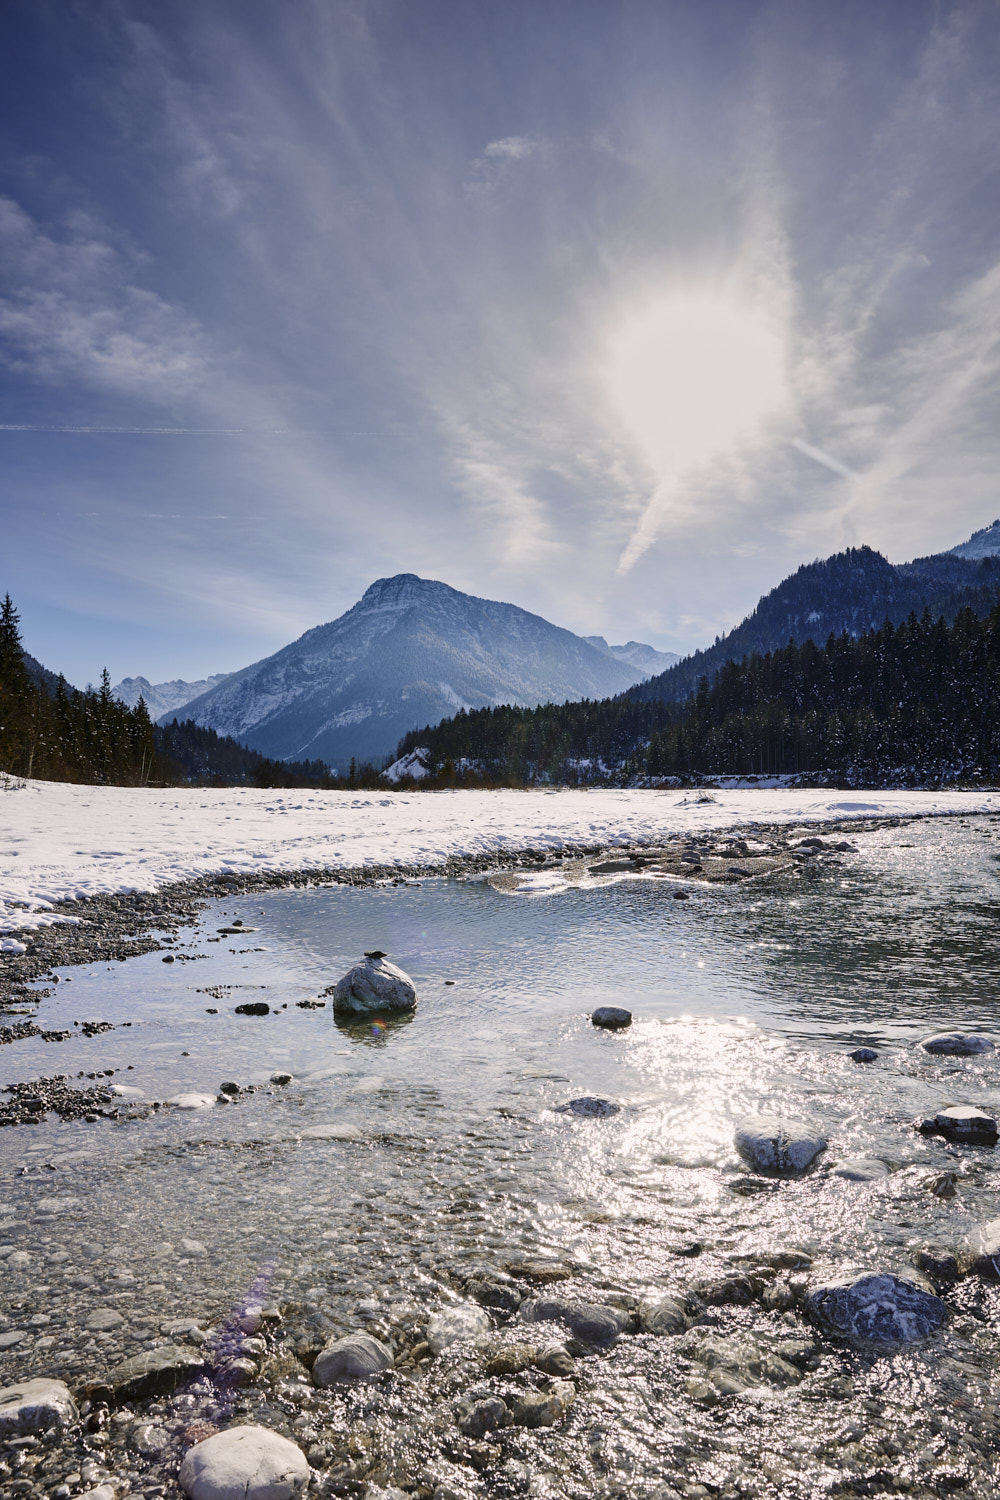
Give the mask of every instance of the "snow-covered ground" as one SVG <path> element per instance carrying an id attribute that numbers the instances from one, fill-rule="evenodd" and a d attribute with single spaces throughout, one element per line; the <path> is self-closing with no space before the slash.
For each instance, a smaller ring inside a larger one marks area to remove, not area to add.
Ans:
<path id="1" fill-rule="evenodd" d="M 451 856 L 585 845 L 655 842 L 670 834 L 769 823 L 812 823 L 854 817 L 1000 812 L 1000 793 L 894 791 L 858 793 L 795 789 L 716 790 L 708 802 L 696 791 L 599 789 L 429 793 L 99 788 L 35 781 L 0 793 L 0 932 L 62 920 L 50 911 L 53 902 L 89 894 L 154 889 L 172 882 L 223 872 L 294 871 L 393 863 L 430 864 Z"/>

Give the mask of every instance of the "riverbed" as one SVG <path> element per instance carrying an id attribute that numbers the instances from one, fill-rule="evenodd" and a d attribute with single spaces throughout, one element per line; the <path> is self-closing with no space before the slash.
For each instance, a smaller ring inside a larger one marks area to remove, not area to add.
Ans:
<path id="1" fill-rule="evenodd" d="M 160 931 L 164 947 L 121 961 L 66 965 L 31 982 L 46 997 L 21 1007 L 41 1032 L 0 1048 L 3 1085 L 56 1078 L 89 1094 L 93 1107 L 75 1119 L 49 1111 L 0 1132 L 0 1385 L 42 1374 L 67 1380 L 83 1404 L 83 1428 L 6 1453 L 11 1493 L 73 1495 L 108 1475 L 134 1494 L 175 1494 L 177 1460 L 203 1424 L 255 1421 L 290 1435 L 310 1458 L 317 1494 L 637 1496 L 996 1493 L 998 1288 L 974 1275 L 939 1284 L 949 1321 L 935 1337 L 888 1354 L 830 1340 L 802 1315 L 808 1285 L 855 1268 L 915 1275 L 914 1256 L 951 1250 L 1000 1211 L 995 1152 L 918 1134 L 914 1120 L 954 1102 L 1000 1111 L 999 1054 L 935 1058 L 919 1044 L 935 1030 L 996 1034 L 1000 823 L 990 815 L 831 831 L 773 872 L 712 882 L 642 869 L 591 873 L 595 860 L 553 859 L 516 881 L 491 883 L 485 872 L 354 885 L 232 891 Z M 812 1171 L 784 1182 L 751 1171 L 733 1147 L 736 1122 L 761 1109 L 811 1120 L 828 1144 Z M 366 951 L 383 950 L 412 977 L 420 1000 L 412 1018 L 338 1022 L 327 989 Z M 359 1388 L 317 1390 L 308 1373 L 318 1350 L 334 1336 L 361 1330 L 391 1349 L 395 1370 Z M 123 1398 L 114 1378 L 125 1359 L 168 1343 L 205 1365 L 158 1396 Z M 531 1324 L 524 1311 L 542 1293 L 618 1310 L 621 1336 L 597 1349 L 558 1322 Z M 511 1408 L 532 1390 L 566 1403 L 554 1425 L 467 1432 L 469 1406 L 499 1394 Z M 730 835 L 699 833 L 692 853 L 742 871 L 779 836 L 758 830 L 732 855 Z M 436 1353 L 426 1337 L 435 1315 L 475 1309 L 488 1325 Z M 685 1305 L 685 1327 L 671 1334 L 648 1332 L 648 1308 L 670 1294 Z M 628 1006 L 633 1025 L 610 1034 L 590 1023 L 597 1005 Z M 609 1117 L 580 1116 L 561 1107 L 584 1096 L 618 1106 Z M 866 1181 L 839 1174 L 860 1157 L 885 1169 Z M 245 1361 L 239 1380 L 218 1378 L 226 1356 Z M 952 1197 L 928 1187 L 953 1172 Z M 869 1065 L 850 1057 L 861 1045 L 878 1054 Z"/>

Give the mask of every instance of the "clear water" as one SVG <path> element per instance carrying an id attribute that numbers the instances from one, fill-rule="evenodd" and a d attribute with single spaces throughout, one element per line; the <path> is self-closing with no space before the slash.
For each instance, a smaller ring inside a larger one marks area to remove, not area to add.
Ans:
<path id="1" fill-rule="evenodd" d="M 811 1256 L 814 1276 L 849 1267 L 906 1269 L 916 1246 L 955 1243 L 974 1225 L 1000 1215 L 996 1153 L 918 1136 L 913 1118 L 956 1101 L 1000 1110 L 1000 1055 L 934 1060 L 916 1045 L 931 1030 L 999 1032 L 1000 824 L 986 818 L 936 820 L 857 836 L 857 851 L 781 877 L 694 891 L 676 902 L 674 882 L 632 878 L 555 885 L 544 894 L 502 894 L 480 880 L 273 892 L 217 904 L 180 937 L 173 965 L 154 954 L 118 965 L 71 969 L 39 1010 L 46 1028 L 106 1019 L 116 1030 L 63 1043 L 19 1042 L 0 1050 L 1 1081 L 104 1071 L 153 1100 L 233 1082 L 262 1086 L 226 1107 L 163 1111 L 144 1122 L 45 1123 L 0 1131 L 0 1239 L 29 1251 L 29 1265 L 0 1270 L 5 1326 L 25 1336 L 0 1354 L 0 1383 L 29 1374 L 99 1375 L 112 1360 L 157 1343 L 163 1320 L 187 1315 L 218 1324 L 264 1268 L 269 1297 L 339 1330 L 366 1327 L 387 1335 L 458 1298 L 463 1277 L 530 1254 L 572 1263 L 576 1295 L 648 1297 L 720 1277 L 794 1245 Z M 717 1399 L 702 1394 L 691 1340 L 625 1336 L 611 1354 L 581 1360 L 576 1403 L 561 1426 L 509 1440 L 493 1470 L 469 1468 L 440 1440 L 440 1411 L 462 1383 L 488 1387 L 475 1363 L 443 1360 L 362 1412 L 340 1397 L 309 1420 L 344 1441 L 356 1420 L 375 1433 L 359 1484 L 410 1481 L 459 1493 L 646 1494 L 704 1484 L 710 1493 L 804 1495 L 907 1479 L 912 1493 L 995 1493 L 997 1293 L 965 1281 L 950 1295 L 951 1325 L 930 1344 L 878 1360 L 822 1343 L 819 1364 L 800 1385 Z M 758 1108 L 812 1118 L 830 1141 L 821 1167 L 804 1179 L 754 1191 L 732 1145 L 735 1119 Z M 376 946 L 414 977 L 420 1001 L 414 1017 L 379 1028 L 337 1025 L 329 1008 L 299 1009 Z M 705 1326 L 731 1340 L 808 1334 L 797 1315 L 753 1307 L 710 1307 Z M 612 1120 L 574 1119 L 551 1108 L 579 1095 L 604 1095 L 623 1107 Z M 839 1159 L 881 1157 L 892 1174 L 868 1186 L 830 1174 Z M 626 1005 L 636 1017 L 627 1033 L 597 1032 L 588 1014 L 604 1003 Z M 123 1333 L 88 1334 L 85 1312 L 108 1304 L 128 1311 Z M 959 1196 L 942 1202 L 923 1185 L 933 1171 L 960 1170 Z M 309 1139 L 302 1131 L 324 1124 L 354 1127 L 357 1139 Z M 846 1054 L 861 1043 L 878 1048 L 879 1062 L 860 1068 Z M 235 1016 L 236 1003 L 266 998 L 268 1017 Z M 257 931 L 210 942 L 235 917 Z M 266 1396 L 251 1390 L 241 1401 L 258 1414 Z M 690 1240 L 704 1247 L 695 1259 L 675 1254 Z M 276 1069 L 295 1075 L 288 1086 L 268 1084 Z M 52 1321 L 31 1327 L 38 1306 Z"/>

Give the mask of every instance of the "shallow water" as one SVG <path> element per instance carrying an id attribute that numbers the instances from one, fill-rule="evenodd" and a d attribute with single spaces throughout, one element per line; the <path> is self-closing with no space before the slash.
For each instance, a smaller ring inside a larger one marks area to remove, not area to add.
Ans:
<path id="1" fill-rule="evenodd" d="M 975 1224 L 1000 1215 L 995 1153 L 916 1135 L 913 1118 L 957 1101 L 1000 1109 L 1000 1056 L 935 1060 L 916 1045 L 932 1030 L 997 1031 L 1000 824 L 948 818 L 856 835 L 856 850 L 774 878 L 692 890 L 682 902 L 671 879 L 552 880 L 537 893 L 502 894 L 481 880 L 271 892 L 217 903 L 180 936 L 172 965 L 159 952 L 122 964 L 66 970 L 37 1016 L 51 1030 L 100 1019 L 116 1029 L 59 1043 L 25 1040 L 0 1049 L 1 1081 L 104 1072 L 153 1101 L 234 1082 L 261 1086 L 230 1104 L 119 1123 L 47 1122 L 0 1131 L 0 1240 L 28 1253 L 27 1265 L 0 1260 L 3 1333 L 23 1335 L 0 1350 L 0 1382 L 40 1373 L 95 1380 L 122 1357 L 160 1342 L 164 1320 L 188 1316 L 217 1326 L 262 1277 L 268 1301 L 285 1305 L 285 1338 L 366 1327 L 402 1343 L 476 1271 L 541 1254 L 570 1264 L 573 1294 L 597 1301 L 687 1291 L 796 1246 L 813 1259 L 812 1277 L 849 1267 L 911 1269 L 915 1247 L 955 1243 Z M 369 1437 L 347 1489 L 404 1482 L 443 1494 L 686 1493 L 876 1493 L 908 1483 L 912 1493 L 994 1493 L 997 1305 L 995 1290 L 968 1280 L 950 1294 L 951 1324 L 932 1342 L 887 1359 L 818 1341 L 815 1368 L 789 1390 L 761 1381 L 743 1396 L 704 1389 L 704 1337 L 777 1339 L 810 1334 L 797 1312 L 711 1304 L 694 1331 L 678 1339 L 626 1334 L 611 1353 L 580 1358 L 575 1405 L 555 1429 L 506 1435 L 497 1457 L 470 1467 L 447 1416 L 461 1391 L 491 1387 L 472 1349 L 448 1354 L 367 1399 L 320 1396 L 279 1401 L 264 1381 L 237 1399 L 270 1426 L 300 1420 L 333 1450 L 332 1469 L 363 1426 Z M 336 1025 L 330 1008 L 299 1009 L 376 946 L 413 976 L 421 1002 L 413 1018 L 380 1027 Z M 763 1108 L 814 1120 L 830 1143 L 818 1169 L 795 1183 L 755 1180 L 733 1150 L 734 1121 Z M 613 1119 L 578 1119 L 552 1110 L 577 1095 L 604 1095 L 623 1106 Z M 832 1175 L 838 1160 L 879 1157 L 891 1174 L 868 1186 Z M 629 1032 L 602 1034 L 588 1020 L 597 1004 L 625 1004 L 636 1016 Z M 959 1196 L 941 1202 L 923 1184 L 932 1171 L 960 1170 Z M 103 1335 L 84 1328 L 91 1309 L 112 1306 L 126 1314 L 124 1327 Z M 132 1485 L 171 1481 L 167 1468 L 130 1455 Z M 879 1050 L 877 1063 L 860 1068 L 846 1054 L 862 1042 Z M 235 1016 L 235 1004 L 266 998 L 268 1017 Z M 316 1139 L 303 1133 L 329 1124 L 356 1139 Z M 239 938 L 217 930 L 238 917 L 251 932 Z M 289 1085 L 268 1083 L 278 1068 L 295 1075 Z"/>

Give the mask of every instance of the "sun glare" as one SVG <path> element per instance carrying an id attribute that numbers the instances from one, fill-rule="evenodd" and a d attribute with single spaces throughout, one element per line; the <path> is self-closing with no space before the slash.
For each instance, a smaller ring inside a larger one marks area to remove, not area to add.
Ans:
<path id="1" fill-rule="evenodd" d="M 725 293 L 704 293 L 666 296 L 629 317 L 613 339 L 607 382 L 613 403 L 662 484 L 706 464 L 759 435 L 765 421 L 786 403 L 787 389 L 784 343 L 779 331 L 764 313 Z"/>

